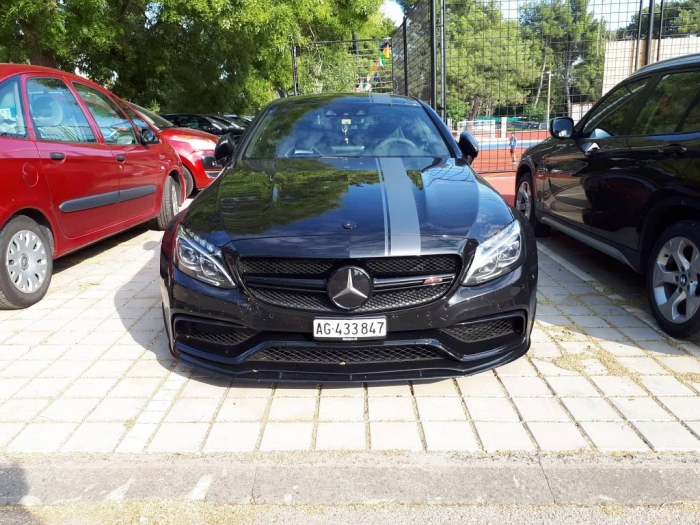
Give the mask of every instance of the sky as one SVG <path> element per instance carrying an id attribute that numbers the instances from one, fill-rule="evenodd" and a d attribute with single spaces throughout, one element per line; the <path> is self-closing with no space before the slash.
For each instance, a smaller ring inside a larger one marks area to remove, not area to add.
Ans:
<path id="1" fill-rule="evenodd" d="M 394 22 L 397 27 L 402 24 L 403 18 L 403 12 L 399 5 L 393 0 L 384 0 L 384 2 L 380 9 L 382 13 Z"/>

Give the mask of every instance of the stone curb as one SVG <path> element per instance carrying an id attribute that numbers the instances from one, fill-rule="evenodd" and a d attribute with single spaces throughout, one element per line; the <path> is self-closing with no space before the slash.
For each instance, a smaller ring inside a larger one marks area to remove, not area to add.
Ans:
<path id="1" fill-rule="evenodd" d="M 414 504 L 478 504 L 659 505 L 677 502 L 700 502 L 700 459 L 694 455 L 660 455 L 616 458 L 607 456 L 574 457 L 540 456 L 497 456 L 474 459 L 464 456 L 432 455 L 321 454 L 270 455 L 246 455 L 168 456 L 150 460 L 142 457 L 116 455 L 105 458 L 72 455 L 44 457 L 4 457 L 0 462 L 0 505 L 52 505 L 114 501 L 163 500 L 198 500 L 213 503 L 244 504 L 344 505 L 383 503 Z"/>

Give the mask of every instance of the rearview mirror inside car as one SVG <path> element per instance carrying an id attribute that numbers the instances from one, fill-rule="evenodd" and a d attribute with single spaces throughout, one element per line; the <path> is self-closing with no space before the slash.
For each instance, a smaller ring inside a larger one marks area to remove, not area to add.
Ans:
<path id="1" fill-rule="evenodd" d="M 574 123 L 572 119 L 568 117 L 559 117 L 552 120 L 550 126 L 550 134 L 555 138 L 564 139 L 573 137 L 574 127 Z"/>
<path id="2" fill-rule="evenodd" d="M 463 155 L 466 157 L 469 164 L 478 156 L 479 148 L 478 142 L 474 136 L 470 133 L 466 131 L 462 131 L 460 135 L 458 145 Z"/>

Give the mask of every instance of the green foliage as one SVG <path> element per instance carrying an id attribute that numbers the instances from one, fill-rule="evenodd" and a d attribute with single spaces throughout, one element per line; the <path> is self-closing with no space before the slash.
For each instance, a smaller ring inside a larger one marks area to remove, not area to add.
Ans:
<path id="1" fill-rule="evenodd" d="M 468 120 L 473 120 L 479 115 L 490 115 L 496 106 L 510 104 L 522 104 L 536 76 L 537 70 L 528 44 L 521 36 L 521 29 L 517 22 L 504 20 L 498 4 L 492 1 L 484 3 L 480 0 L 468 0 L 464 2 L 452 4 L 448 7 L 446 16 L 447 38 L 447 93 L 469 106 Z"/>
<path id="2" fill-rule="evenodd" d="M 539 69 L 552 71 L 552 108 L 554 113 L 571 114 L 571 104 L 579 102 L 584 102 L 597 99 L 601 94 L 606 33 L 604 23 L 594 18 L 594 14 L 588 10 L 588 0 L 542 0 L 525 5 L 521 15 L 521 24 L 526 36 L 531 42 L 531 48 L 537 52 Z"/>
<path id="3" fill-rule="evenodd" d="M 546 107 L 546 103 L 540 103 L 536 105 L 532 104 L 527 105 L 523 109 L 523 116 L 528 120 L 538 122 L 544 122 L 548 120 L 546 113 L 547 111 Z"/>
<path id="4" fill-rule="evenodd" d="M 658 4 L 654 14 L 653 38 L 666 37 L 680 35 L 700 35 L 700 0 L 685 0 L 683 1 L 669 1 L 664 4 L 663 27 L 661 23 L 661 14 Z M 642 23 L 640 29 L 638 13 L 633 14 L 628 25 L 619 29 L 615 32 L 618 39 L 637 39 L 641 28 L 641 39 L 646 39 L 648 34 L 649 8 L 645 7 L 642 12 Z"/>
<path id="5" fill-rule="evenodd" d="M 254 112 L 279 94 L 292 91 L 291 44 L 304 45 L 313 40 L 350 39 L 353 30 L 362 33 L 384 31 L 387 21 L 379 14 L 380 0 L 161 0 L 157 2 L 146 0 L 0 0 L 0 60 L 46 65 L 72 71 L 77 69 L 92 79 L 109 87 L 121 96 L 134 102 L 163 111 L 228 111 L 246 113 Z"/>
<path id="6" fill-rule="evenodd" d="M 467 119 L 467 112 L 469 108 L 466 102 L 454 96 L 449 96 L 446 100 L 446 117 L 452 119 L 454 123 Z"/>

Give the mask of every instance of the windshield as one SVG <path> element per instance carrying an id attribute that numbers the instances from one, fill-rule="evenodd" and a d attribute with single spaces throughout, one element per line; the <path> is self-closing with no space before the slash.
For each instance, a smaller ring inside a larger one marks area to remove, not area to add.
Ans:
<path id="1" fill-rule="evenodd" d="M 298 157 L 450 157 L 449 149 L 438 130 L 422 106 L 415 104 L 377 104 L 364 99 L 341 99 L 329 100 L 313 99 L 271 107 L 257 128 L 243 156 L 247 159 L 264 159 Z"/>
<path id="2" fill-rule="evenodd" d="M 154 126 L 160 130 L 166 128 L 175 127 L 172 123 L 168 121 L 156 114 L 144 108 L 132 103 L 128 104 L 144 117 L 144 119 Z"/>

